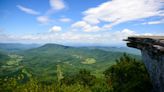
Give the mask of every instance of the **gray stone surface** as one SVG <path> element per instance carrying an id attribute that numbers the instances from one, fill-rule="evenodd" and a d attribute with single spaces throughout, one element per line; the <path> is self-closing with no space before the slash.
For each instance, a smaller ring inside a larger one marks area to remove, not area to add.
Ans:
<path id="1" fill-rule="evenodd" d="M 127 37 L 129 38 L 124 41 L 128 41 L 127 46 L 139 49 L 141 50 L 143 60 L 146 67 L 150 76 L 151 80 L 153 84 L 153 92 L 164 92 L 164 36 L 138 36 L 136 37 Z"/>

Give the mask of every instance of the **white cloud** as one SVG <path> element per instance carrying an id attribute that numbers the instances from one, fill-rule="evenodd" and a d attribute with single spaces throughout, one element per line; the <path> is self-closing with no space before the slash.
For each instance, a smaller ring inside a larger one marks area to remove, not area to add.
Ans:
<path id="1" fill-rule="evenodd" d="M 141 24 L 151 24 L 149 25 L 154 24 L 160 24 L 164 23 L 164 19 L 160 19 L 162 20 L 152 21 L 151 21 L 143 23 Z"/>
<path id="2" fill-rule="evenodd" d="M 52 21 L 48 16 L 38 16 L 37 19 L 38 22 L 42 24 L 46 24 Z"/>
<path id="3" fill-rule="evenodd" d="M 22 11 L 29 14 L 35 15 L 39 15 L 40 13 L 32 9 L 25 7 L 21 5 L 17 5 L 18 8 Z"/>
<path id="4" fill-rule="evenodd" d="M 55 13 L 57 11 L 64 9 L 66 6 L 63 0 L 49 0 L 49 4 L 51 8 L 47 10 L 48 11 L 44 14 L 49 16 Z"/>
<path id="5" fill-rule="evenodd" d="M 64 9 L 66 7 L 63 0 L 49 0 L 49 5 L 50 3 L 51 8 L 47 10 L 47 11 L 44 15 L 37 17 L 37 21 L 42 24 L 46 24 L 53 21 L 54 20 L 50 19 L 50 17 L 54 12 Z M 69 22 L 72 21 L 68 19 L 70 18 L 64 18 L 59 21 L 65 22 Z"/>
<path id="6" fill-rule="evenodd" d="M 60 18 L 59 21 L 62 22 L 66 22 L 64 23 L 69 22 L 73 21 L 69 18 L 63 17 L 64 18 Z"/>
<path id="7" fill-rule="evenodd" d="M 50 28 L 50 32 L 58 32 L 62 30 L 63 29 L 59 26 L 52 26 L 54 27 Z"/>
<path id="8" fill-rule="evenodd" d="M 82 27 L 85 27 L 90 25 L 88 24 L 84 21 L 79 21 L 77 22 L 73 24 L 72 23 L 72 27 L 80 27 L 78 28 Z"/>
<path id="9" fill-rule="evenodd" d="M 96 25 L 100 23 L 104 23 L 104 25 L 102 27 L 103 30 L 108 30 L 114 26 L 119 24 L 122 23 L 130 21 L 134 21 L 140 19 L 152 17 L 157 16 L 164 16 L 164 10 L 162 10 L 162 9 L 164 2 L 163 0 L 112 0 L 105 2 L 98 6 L 93 8 L 90 8 L 83 12 L 84 16 L 81 21 L 87 22 L 90 25 Z"/>
<path id="10" fill-rule="evenodd" d="M 65 4 L 64 4 L 63 0 L 49 0 L 50 5 L 52 8 L 52 9 L 56 10 L 60 10 L 65 8 Z"/>
<path id="11" fill-rule="evenodd" d="M 56 31 L 52 33 L 53 32 L 39 34 L 23 35 L 10 35 L 0 34 L 0 42 L 24 42 L 41 43 L 47 43 L 51 42 L 52 43 L 65 44 L 70 43 L 77 44 L 87 44 L 106 45 L 113 45 L 126 43 L 122 41 L 122 40 L 130 36 L 149 35 L 153 36 L 154 35 L 163 35 L 164 37 L 164 33 L 159 33 L 155 34 L 149 33 L 144 33 L 140 34 L 135 32 L 135 31 L 128 29 L 122 29 L 124 30 L 113 32 L 102 32 L 98 34 L 81 33 L 77 32 L 56 32 Z M 60 27 L 54 27 L 55 30 L 60 30 Z"/>
<path id="12" fill-rule="evenodd" d="M 91 24 L 97 24 L 101 22 L 96 18 L 98 16 L 94 15 L 89 15 L 87 16 L 86 16 L 82 19 L 85 21 Z"/>
<path id="13" fill-rule="evenodd" d="M 86 32 L 96 32 L 101 30 L 102 29 L 98 26 L 94 25 L 95 26 L 88 24 L 90 23 L 88 23 L 84 21 L 79 21 L 77 22 L 73 24 L 72 23 L 72 27 L 75 31 L 76 28 L 76 30 L 80 30 Z"/>
<path id="14" fill-rule="evenodd" d="M 145 36 L 153 36 L 153 34 L 151 33 L 145 33 L 141 35 Z"/>

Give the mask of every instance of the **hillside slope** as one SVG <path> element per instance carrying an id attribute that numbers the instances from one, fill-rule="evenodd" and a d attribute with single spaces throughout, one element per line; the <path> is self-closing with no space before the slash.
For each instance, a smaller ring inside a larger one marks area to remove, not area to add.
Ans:
<path id="1" fill-rule="evenodd" d="M 25 50 L 33 48 L 36 48 L 40 46 L 39 44 L 27 44 L 13 43 L 0 43 L 0 49 L 7 52 L 17 52 L 21 50 Z"/>
<path id="2" fill-rule="evenodd" d="M 22 54 L 24 58 L 22 64 L 30 70 L 34 75 L 39 76 L 40 76 L 41 80 L 43 77 L 44 79 L 46 78 L 48 79 L 46 80 L 53 79 L 52 75 L 56 75 L 56 66 L 59 65 L 62 67 L 62 71 L 66 74 L 75 72 L 82 68 L 85 68 L 91 70 L 93 74 L 99 76 L 100 72 L 104 71 L 106 68 L 115 63 L 114 61 L 121 56 L 122 56 L 123 53 L 119 52 L 106 51 L 98 49 L 92 49 L 76 47 L 72 47 L 55 44 L 47 44 L 37 48 L 36 48 L 24 51 Z M 138 56 L 132 55 L 132 56 L 136 57 L 140 57 Z"/>

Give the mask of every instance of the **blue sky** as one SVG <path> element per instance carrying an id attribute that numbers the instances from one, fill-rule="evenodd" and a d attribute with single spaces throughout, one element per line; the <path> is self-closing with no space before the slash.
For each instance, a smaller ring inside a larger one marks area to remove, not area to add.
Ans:
<path id="1" fill-rule="evenodd" d="M 123 39 L 129 36 L 140 35 L 164 35 L 164 0 L 0 0 L 0 42 L 9 42 L 16 43 L 14 42 L 27 43 L 54 43 L 70 45 L 76 45 L 80 44 L 91 45 L 114 45 L 123 44 L 122 39 Z"/>

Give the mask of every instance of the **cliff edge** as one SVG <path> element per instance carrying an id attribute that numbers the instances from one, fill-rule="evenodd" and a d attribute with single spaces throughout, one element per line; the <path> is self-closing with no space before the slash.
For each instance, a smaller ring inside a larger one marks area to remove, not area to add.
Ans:
<path id="1" fill-rule="evenodd" d="M 164 92 L 164 36 L 137 36 L 135 37 L 129 37 L 124 41 L 127 41 L 127 46 L 130 47 L 136 48 L 141 50 L 143 60 L 146 67 L 150 76 L 152 82 L 154 89 L 153 87 L 153 92 Z"/>

